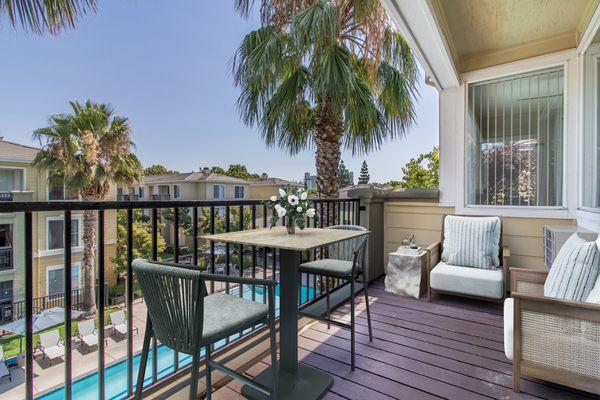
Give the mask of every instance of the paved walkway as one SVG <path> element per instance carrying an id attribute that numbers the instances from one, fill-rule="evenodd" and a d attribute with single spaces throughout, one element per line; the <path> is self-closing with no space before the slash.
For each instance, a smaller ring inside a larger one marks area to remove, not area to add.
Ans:
<path id="1" fill-rule="evenodd" d="M 54 360 L 51 366 L 47 360 L 42 360 L 41 352 L 34 355 L 34 395 L 38 396 L 53 390 L 64 385 L 65 379 L 65 364 L 64 359 Z M 78 339 L 74 339 L 72 355 L 73 359 L 73 381 L 90 373 L 97 371 L 98 363 L 98 351 L 96 346 L 90 352 L 86 347 L 82 348 Z M 11 368 L 12 382 L 5 378 L 0 379 L 0 392 L 2 400 L 22 400 L 25 396 L 25 375 L 24 368 Z M 125 359 L 127 355 L 127 340 L 116 335 L 108 337 L 112 333 L 111 329 L 106 329 L 107 344 L 105 348 L 105 360 L 106 366 Z M 139 333 L 133 335 L 133 345 L 134 353 L 141 351 L 146 317 L 146 306 L 142 299 L 134 300 L 133 309 L 133 325 L 139 329 Z"/>

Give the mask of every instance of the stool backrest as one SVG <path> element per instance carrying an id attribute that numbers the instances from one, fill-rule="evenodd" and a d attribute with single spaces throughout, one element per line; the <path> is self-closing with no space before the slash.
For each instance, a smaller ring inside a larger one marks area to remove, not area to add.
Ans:
<path id="1" fill-rule="evenodd" d="M 203 299 L 206 293 L 201 271 L 197 270 L 168 265 L 157 264 L 141 259 L 133 260 L 133 270 L 145 300 L 155 336 L 161 343 L 174 350 L 188 354 L 198 351 L 203 327 Z"/>
<path id="2" fill-rule="evenodd" d="M 355 271 L 361 271 L 364 264 L 365 252 L 367 240 L 367 235 L 363 235 L 349 239 L 329 245 L 327 249 L 326 257 L 348 261 L 354 261 L 354 252 L 358 253 L 356 258 L 357 264 L 355 267 Z M 328 229 L 351 230 L 358 231 L 367 231 L 367 228 L 357 225 L 333 225 L 326 228 Z"/>

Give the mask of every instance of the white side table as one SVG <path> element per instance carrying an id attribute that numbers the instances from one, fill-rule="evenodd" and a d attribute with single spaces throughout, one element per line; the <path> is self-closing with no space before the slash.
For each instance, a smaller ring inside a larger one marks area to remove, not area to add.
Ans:
<path id="1" fill-rule="evenodd" d="M 427 285 L 426 281 L 427 277 L 427 252 L 422 249 L 418 255 L 411 255 L 394 252 L 389 254 L 389 260 L 386 268 L 385 287 L 386 291 L 405 296 L 413 297 L 417 299 L 423 294 L 426 289 Z"/>

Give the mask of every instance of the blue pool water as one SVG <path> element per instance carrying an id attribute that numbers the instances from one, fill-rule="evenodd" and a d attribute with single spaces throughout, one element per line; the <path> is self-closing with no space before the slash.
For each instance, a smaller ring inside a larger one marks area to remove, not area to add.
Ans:
<path id="1" fill-rule="evenodd" d="M 107 399 L 114 400 L 126 397 L 127 391 L 127 361 L 125 360 L 112 365 L 105 370 L 105 390 Z M 72 389 L 73 399 L 82 400 L 97 400 L 98 384 L 98 375 L 94 373 L 73 382 Z M 165 346 L 159 345 L 157 351 L 158 378 L 164 377 L 174 371 L 174 352 Z M 59 388 L 36 399 L 42 400 L 61 400 L 65 399 L 64 388 Z M 145 373 L 145 385 L 150 383 L 152 379 L 152 372 L 153 356 L 151 351 Z M 301 303 L 314 296 L 314 289 L 302 285 L 301 296 Z M 179 354 L 179 367 L 185 366 L 191 362 L 191 355 Z M 134 382 L 137 377 L 141 355 L 134 356 L 133 363 Z M 254 287 L 255 301 L 262 302 L 264 294 L 262 287 Z M 243 292 L 244 298 L 252 299 L 252 287 L 245 287 Z M 279 285 L 276 285 L 275 292 L 276 308 L 279 308 Z M 225 345 L 226 341 L 224 340 L 215 344 L 215 348 L 219 348 Z M 229 340 L 236 340 L 240 335 L 233 335 Z M 237 292 L 232 288 L 232 294 Z M 204 355 L 204 349 L 200 353 Z M 142 329 L 139 334 L 143 334 Z"/>

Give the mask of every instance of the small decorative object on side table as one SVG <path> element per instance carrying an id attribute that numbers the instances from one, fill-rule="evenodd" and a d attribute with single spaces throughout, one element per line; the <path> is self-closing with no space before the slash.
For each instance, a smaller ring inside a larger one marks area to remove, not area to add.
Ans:
<path id="1" fill-rule="evenodd" d="M 306 217 L 312 218 L 316 218 L 316 211 L 308 197 L 308 193 L 303 188 L 293 189 L 288 186 L 287 191 L 281 188 L 278 190 L 279 196 L 272 196 L 266 203 L 267 206 L 272 207 L 273 211 L 270 223 L 272 229 L 280 218 L 286 218 L 286 229 L 288 234 L 294 234 L 297 225 L 300 229 L 305 229 Z"/>
<path id="2" fill-rule="evenodd" d="M 389 260 L 386 268 L 385 287 L 386 291 L 406 296 L 410 296 L 418 299 L 425 290 L 427 286 L 426 281 L 427 276 L 426 271 L 427 265 L 427 252 L 416 245 L 413 234 L 410 241 L 410 245 L 399 247 L 396 252 L 389 253 Z"/>

